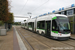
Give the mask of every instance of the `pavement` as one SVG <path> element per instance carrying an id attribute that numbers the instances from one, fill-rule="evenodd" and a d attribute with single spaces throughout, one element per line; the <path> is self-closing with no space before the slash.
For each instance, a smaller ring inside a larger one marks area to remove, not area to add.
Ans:
<path id="1" fill-rule="evenodd" d="M 27 49 L 24 44 L 16 29 L 14 26 L 10 31 L 9 30 L 5 36 L 0 36 L 0 50 L 27 50 Z"/>
<path id="2" fill-rule="evenodd" d="M 0 36 L 0 50 L 13 50 L 13 27 L 11 30 L 6 33 L 8 34 L 4 36 Z"/>

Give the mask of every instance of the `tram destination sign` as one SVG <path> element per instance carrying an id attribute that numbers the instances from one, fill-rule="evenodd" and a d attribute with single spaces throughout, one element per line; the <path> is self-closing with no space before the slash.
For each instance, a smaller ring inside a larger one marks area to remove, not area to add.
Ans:
<path id="1" fill-rule="evenodd" d="M 59 17 L 59 19 L 68 19 L 65 17 Z"/>

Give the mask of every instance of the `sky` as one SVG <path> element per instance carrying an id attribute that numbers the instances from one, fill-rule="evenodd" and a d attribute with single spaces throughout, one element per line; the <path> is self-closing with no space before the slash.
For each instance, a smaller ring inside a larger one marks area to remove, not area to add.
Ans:
<path id="1" fill-rule="evenodd" d="M 59 8 L 65 7 L 63 8 L 70 7 L 72 5 L 70 4 L 75 4 L 75 0 L 9 0 L 10 6 L 9 7 L 11 8 L 10 11 L 11 12 L 14 14 L 14 21 L 17 22 L 24 22 L 22 21 L 27 20 L 31 15 L 32 18 L 40 15 L 46 13 L 54 11 L 52 10 L 57 10 L 55 11 L 59 10 Z M 19 17 L 29 17 L 27 18 L 16 18 L 16 16 Z M 30 13 L 32 14 L 27 14 Z"/>

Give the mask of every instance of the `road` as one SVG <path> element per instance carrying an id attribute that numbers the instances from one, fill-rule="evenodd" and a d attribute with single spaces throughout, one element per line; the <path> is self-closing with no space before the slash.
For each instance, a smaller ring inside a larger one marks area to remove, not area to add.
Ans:
<path id="1" fill-rule="evenodd" d="M 25 45 L 27 49 L 28 50 L 75 50 L 75 40 L 70 39 L 65 41 L 61 41 L 55 40 L 45 37 L 42 36 L 38 34 L 32 32 L 28 30 L 24 29 L 19 26 L 15 26 L 16 29 L 18 33 L 23 41 L 23 42 Z"/>

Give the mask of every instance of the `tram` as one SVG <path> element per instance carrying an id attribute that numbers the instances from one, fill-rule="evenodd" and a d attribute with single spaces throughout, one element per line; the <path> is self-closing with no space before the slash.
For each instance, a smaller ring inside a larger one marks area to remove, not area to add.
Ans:
<path id="1" fill-rule="evenodd" d="M 45 36 L 52 37 L 50 38 L 61 40 L 68 40 L 70 37 L 71 36 L 70 25 L 68 17 L 66 15 L 56 14 L 50 14 L 48 15 L 44 15 L 40 17 L 39 16 L 35 18 L 32 18 L 28 20 L 24 23 L 25 25 L 24 24 L 25 28 L 26 29 L 27 29 L 42 35 Z"/>

